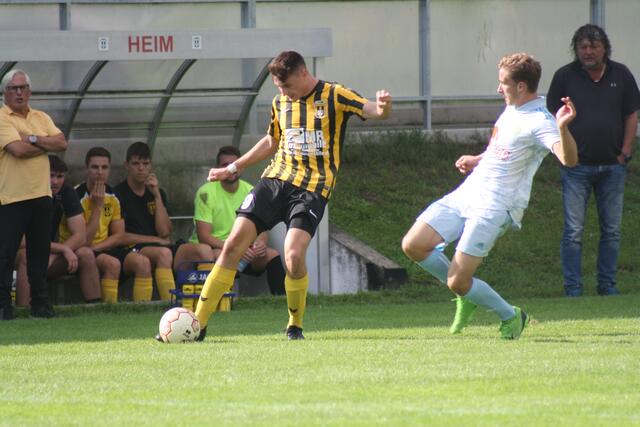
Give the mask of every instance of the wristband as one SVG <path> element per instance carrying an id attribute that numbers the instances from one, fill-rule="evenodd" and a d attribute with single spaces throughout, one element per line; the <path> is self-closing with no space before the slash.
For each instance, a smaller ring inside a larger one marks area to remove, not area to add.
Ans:
<path id="1" fill-rule="evenodd" d="M 231 164 L 227 165 L 226 169 L 230 174 L 234 174 L 237 173 L 238 170 L 236 164 L 234 163 L 229 163 Z"/>

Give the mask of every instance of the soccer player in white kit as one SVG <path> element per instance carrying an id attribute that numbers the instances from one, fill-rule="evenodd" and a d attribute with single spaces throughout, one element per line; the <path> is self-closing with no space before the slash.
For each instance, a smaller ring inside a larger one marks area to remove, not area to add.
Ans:
<path id="1" fill-rule="evenodd" d="M 495 312 L 501 319 L 500 333 L 503 339 L 517 339 L 530 321 L 524 310 L 509 304 L 485 282 L 474 276 L 475 271 L 490 251 L 496 240 L 510 228 L 520 228 L 524 210 L 528 204 L 534 175 L 545 156 L 551 151 L 564 166 L 575 167 L 578 158 L 576 144 L 567 127 L 577 113 L 569 97 L 563 99 L 564 104 L 558 111 L 555 117 L 547 110 L 544 99 L 536 94 L 541 74 L 541 64 L 526 53 L 516 53 L 503 57 L 499 63 L 498 91 L 505 99 L 506 107 L 496 123 L 488 146 L 484 153 L 476 156 L 463 155 L 454 163 L 460 172 L 469 175 L 458 188 L 432 204 L 420 214 L 401 242 L 406 255 L 450 288 L 456 295 L 456 315 L 450 331 L 455 334 L 460 333 L 470 320 L 476 308 L 481 306 Z M 442 251 L 442 247 L 458 240 L 454 257 L 450 262 Z"/>

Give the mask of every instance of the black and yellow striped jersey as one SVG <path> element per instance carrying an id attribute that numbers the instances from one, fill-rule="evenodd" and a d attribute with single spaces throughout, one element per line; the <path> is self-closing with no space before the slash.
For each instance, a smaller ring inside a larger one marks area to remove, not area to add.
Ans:
<path id="1" fill-rule="evenodd" d="M 268 132 L 279 143 L 277 152 L 269 165 L 263 173 L 262 178 L 274 178 L 291 183 L 295 186 L 317 193 L 328 200 L 335 185 L 337 173 L 340 166 L 340 157 L 348 119 L 353 113 L 363 119 L 363 108 L 367 100 L 355 92 L 335 83 L 320 81 L 310 94 L 296 101 L 292 101 L 283 95 L 277 95 L 272 102 L 271 123 Z"/>

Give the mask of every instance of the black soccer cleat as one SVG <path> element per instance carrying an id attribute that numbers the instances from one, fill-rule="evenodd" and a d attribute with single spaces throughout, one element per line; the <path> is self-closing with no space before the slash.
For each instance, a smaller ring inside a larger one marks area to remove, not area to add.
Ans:
<path id="1" fill-rule="evenodd" d="M 302 332 L 302 328 L 296 327 L 298 326 L 291 325 L 286 329 L 286 333 L 288 340 L 304 340 L 305 338 Z"/>
<path id="2" fill-rule="evenodd" d="M 52 306 L 48 304 L 46 304 L 39 306 L 31 306 L 30 316 L 34 318 L 52 318 L 56 316 L 56 314 Z"/>
<path id="3" fill-rule="evenodd" d="M 195 340 L 196 342 L 200 342 L 205 340 L 207 327 L 206 326 L 202 328 L 201 328 L 200 332 L 198 336 Z"/>
<path id="4" fill-rule="evenodd" d="M 160 335 L 161 334 L 156 334 L 155 336 L 155 340 L 160 342 L 161 343 L 165 343 L 165 342 Z"/>
<path id="5" fill-rule="evenodd" d="M 13 310 L 13 308 L 11 305 L 7 305 L 7 306 L 0 308 L 0 320 L 12 320 L 15 318 Z"/>

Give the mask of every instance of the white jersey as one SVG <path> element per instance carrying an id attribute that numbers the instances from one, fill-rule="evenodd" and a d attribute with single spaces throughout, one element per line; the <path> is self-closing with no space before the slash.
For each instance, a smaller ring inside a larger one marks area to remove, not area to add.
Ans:
<path id="1" fill-rule="evenodd" d="M 560 137 L 555 118 L 546 108 L 544 98 L 540 97 L 519 107 L 507 106 L 497 121 L 488 147 L 479 163 L 468 177 L 458 188 L 443 199 L 443 203 L 455 206 L 467 217 L 492 215 L 490 211 L 508 211 L 515 225 L 519 229 L 524 210 L 528 205 L 534 175 L 545 156 L 550 152 L 553 144 L 559 142 Z"/>

